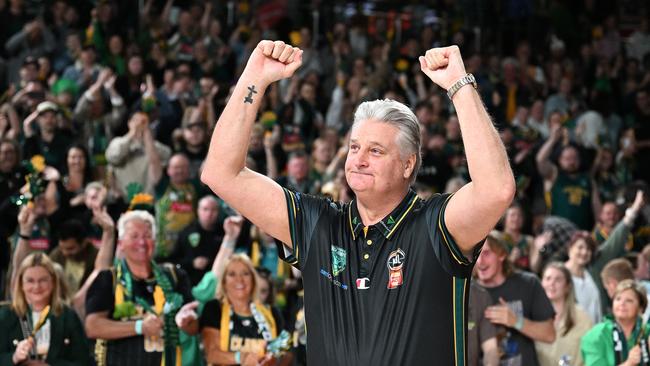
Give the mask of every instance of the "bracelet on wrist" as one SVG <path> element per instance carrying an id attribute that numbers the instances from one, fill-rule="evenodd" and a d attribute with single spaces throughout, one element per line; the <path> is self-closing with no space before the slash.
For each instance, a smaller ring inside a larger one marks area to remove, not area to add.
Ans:
<path id="1" fill-rule="evenodd" d="M 31 235 L 26 235 L 22 233 L 19 232 L 19 235 L 18 235 L 20 239 L 27 240 L 27 241 L 31 240 Z"/>
<path id="2" fill-rule="evenodd" d="M 475 77 L 471 74 L 469 73 L 459 79 L 448 89 L 447 94 L 449 99 L 452 100 L 452 99 L 456 92 L 464 86 L 467 85 L 472 85 L 476 90 L 478 87 Z"/>
<path id="3" fill-rule="evenodd" d="M 134 329 L 137 335 L 142 335 L 143 321 L 143 320 L 139 319 L 141 320 L 136 320 L 134 327 Z"/>
<path id="4" fill-rule="evenodd" d="M 241 364 L 241 352 L 238 351 L 234 353 L 234 357 L 236 365 L 237 364 Z"/>
<path id="5" fill-rule="evenodd" d="M 518 316 L 516 321 L 514 325 L 514 328 L 519 331 L 520 331 L 523 329 L 524 323 L 524 319 L 523 315 L 519 315 L 521 316 Z"/>
<path id="6" fill-rule="evenodd" d="M 228 239 L 230 240 L 224 240 L 222 244 L 225 248 L 230 249 L 234 249 L 236 245 L 236 240 L 232 239 Z"/>

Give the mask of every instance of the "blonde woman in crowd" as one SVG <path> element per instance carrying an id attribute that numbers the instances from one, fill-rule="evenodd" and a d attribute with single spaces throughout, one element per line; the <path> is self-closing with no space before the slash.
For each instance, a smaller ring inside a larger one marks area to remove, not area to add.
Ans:
<path id="1" fill-rule="evenodd" d="M 592 327 L 592 322 L 589 317 L 581 307 L 576 304 L 571 273 L 561 262 L 551 262 L 545 268 L 542 275 L 542 286 L 554 309 L 555 313 L 554 325 L 557 339 L 552 343 L 534 342 L 540 366 L 557 366 L 562 359 L 574 366 L 582 366 L 583 362 L 580 352 L 580 339 Z"/>
<path id="2" fill-rule="evenodd" d="M 0 326 L 3 330 L 0 334 L 0 365 L 76 365 L 83 366 L 91 364 L 88 341 L 80 320 L 74 310 L 65 304 L 61 279 L 52 262 L 44 253 L 33 253 L 24 258 L 16 273 L 13 287 L 11 305 L 0 307 Z"/>

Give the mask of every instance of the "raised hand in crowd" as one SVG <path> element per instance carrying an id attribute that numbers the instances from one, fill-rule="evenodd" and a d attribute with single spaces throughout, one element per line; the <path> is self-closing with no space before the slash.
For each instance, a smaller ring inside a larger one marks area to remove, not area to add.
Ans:
<path id="1" fill-rule="evenodd" d="M 147 122 L 145 118 L 141 118 L 135 115 L 128 121 L 128 128 L 129 128 L 127 136 L 135 140 L 142 141 L 144 134 L 144 132 L 147 127 Z"/>
<path id="2" fill-rule="evenodd" d="M 552 240 L 553 236 L 553 231 L 546 231 L 534 237 L 533 243 L 533 247 L 530 253 L 530 268 L 534 273 L 538 273 L 542 270 L 541 266 L 543 261 L 542 254 L 546 249 L 546 245 Z"/>
<path id="3" fill-rule="evenodd" d="M 33 206 L 29 204 L 22 206 L 20 210 L 17 218 L 19 226 L 20 232 L 19 232 L 21 236 L 31 236 L 37 215 L 35 214 Z"/>
<path id="4" fill-rule="evenodd" d="M 29 203 L 22 206 L 17 217 L 19 234 L 17 245 L 13 254 L 12 263 L 11 284 L 13 284 L 15 279 L 15 273 L 26 256 L 30 253 L 31 249 L 29 245 L 29 238 L 31 238 L 33 230 L 37 217 L 33 203 Z"/>
<path id="5" fill-rule="evenodd" d="M 242 216 L 230 216 L 225 219 L 223 226 L 225 234 L 218 252 L 211 269 L 217 278 L 221 278 L 222 274 L 225 269 L 225 265 L 228 259 L 234 252 L 237 240 L 241 232 L 241 230 L 244 220 Z"/>
<path id="6" fill-rule="evenodd" d="M 107 209 L 104 205 L 103 207 L 92 207 L 93 217 L 92 222 L 101 227 L 105 231 L 112 230 L 116 227 L 114 221 L 107 211 Z"/>
<path id="7" fill-rule="evenodd" d="M 645 200 L 644 193 L 641 189 L 636 192 L 635 198 L 633 202 L 630 207 L 626 210 L 625 215 L 623 219 L 624 223 L 629 227 L 633 226 L 638 214 L 645 204 Z"/>
<path id="8" fill-rule="evenodd" d="M 224 220 L 223 226 L 225 234 L 224 238 L 224 242 L 228 240 L 237 240 L 240 234 L 243 223 L 243 217 L 239 216 L 230 216 Z"/>

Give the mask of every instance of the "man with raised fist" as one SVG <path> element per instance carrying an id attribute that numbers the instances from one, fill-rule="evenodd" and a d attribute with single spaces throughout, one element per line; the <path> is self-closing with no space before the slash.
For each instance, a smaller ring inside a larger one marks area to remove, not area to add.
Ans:
<path id="1" fill-rule="evenodd" d="M 245 168 L 245 160 L 249 136 L 264 92 L 271 83 L 292 76 L 302 61 L 302 51 L 278 41 L 261 41 L 253 52 L 241 77 L 216 126 L 202 175 L 203 182 L 235 209 L 263 230 L 283 242 L 279 254 L 302 271 L 305 291 L 305 315 L 309 330 L 307 354 L 308 365 L 466 365 L 467 304 L 470 274 L 483 240 L 509 205 L 515 192 L 515 184 L 505 150 L 476 90 L 474 76 L 467 74 L 457 46 L 430 49 L 420 60 L 421 69 L 435 84 L 447 90 L 458 114 L 470 173 L 472 180 L 453 195 L 436 195 L 423 201 L 410 189 L 421 163 L 419 123 L 410 108 L 393 100 L 378 100 L 362 103 L 355 112 L 345 169 L 346 180 L 357 198 L 346 205 L 284 189 L 272 180 Z"/>

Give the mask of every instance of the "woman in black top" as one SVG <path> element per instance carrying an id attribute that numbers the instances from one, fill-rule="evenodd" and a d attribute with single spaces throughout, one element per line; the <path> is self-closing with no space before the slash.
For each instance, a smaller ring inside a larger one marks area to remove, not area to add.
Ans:
<path id="1" fill-rule="evenodd" d="M 266 352 L 266 344 L 271 340 L 277 337 L 282 327 L 280 316 L 278 312 L 258 302 L 258 276 L 249 258 L 245 255 L 235 254 L 227 263 L 217 291 L 217 299 L 209 301 L 205 306 L 200 319 L 201 329 L 207 361 L 211 364 L 239 364 L 243 365 L 272 364 L 276 362 Z"/>

